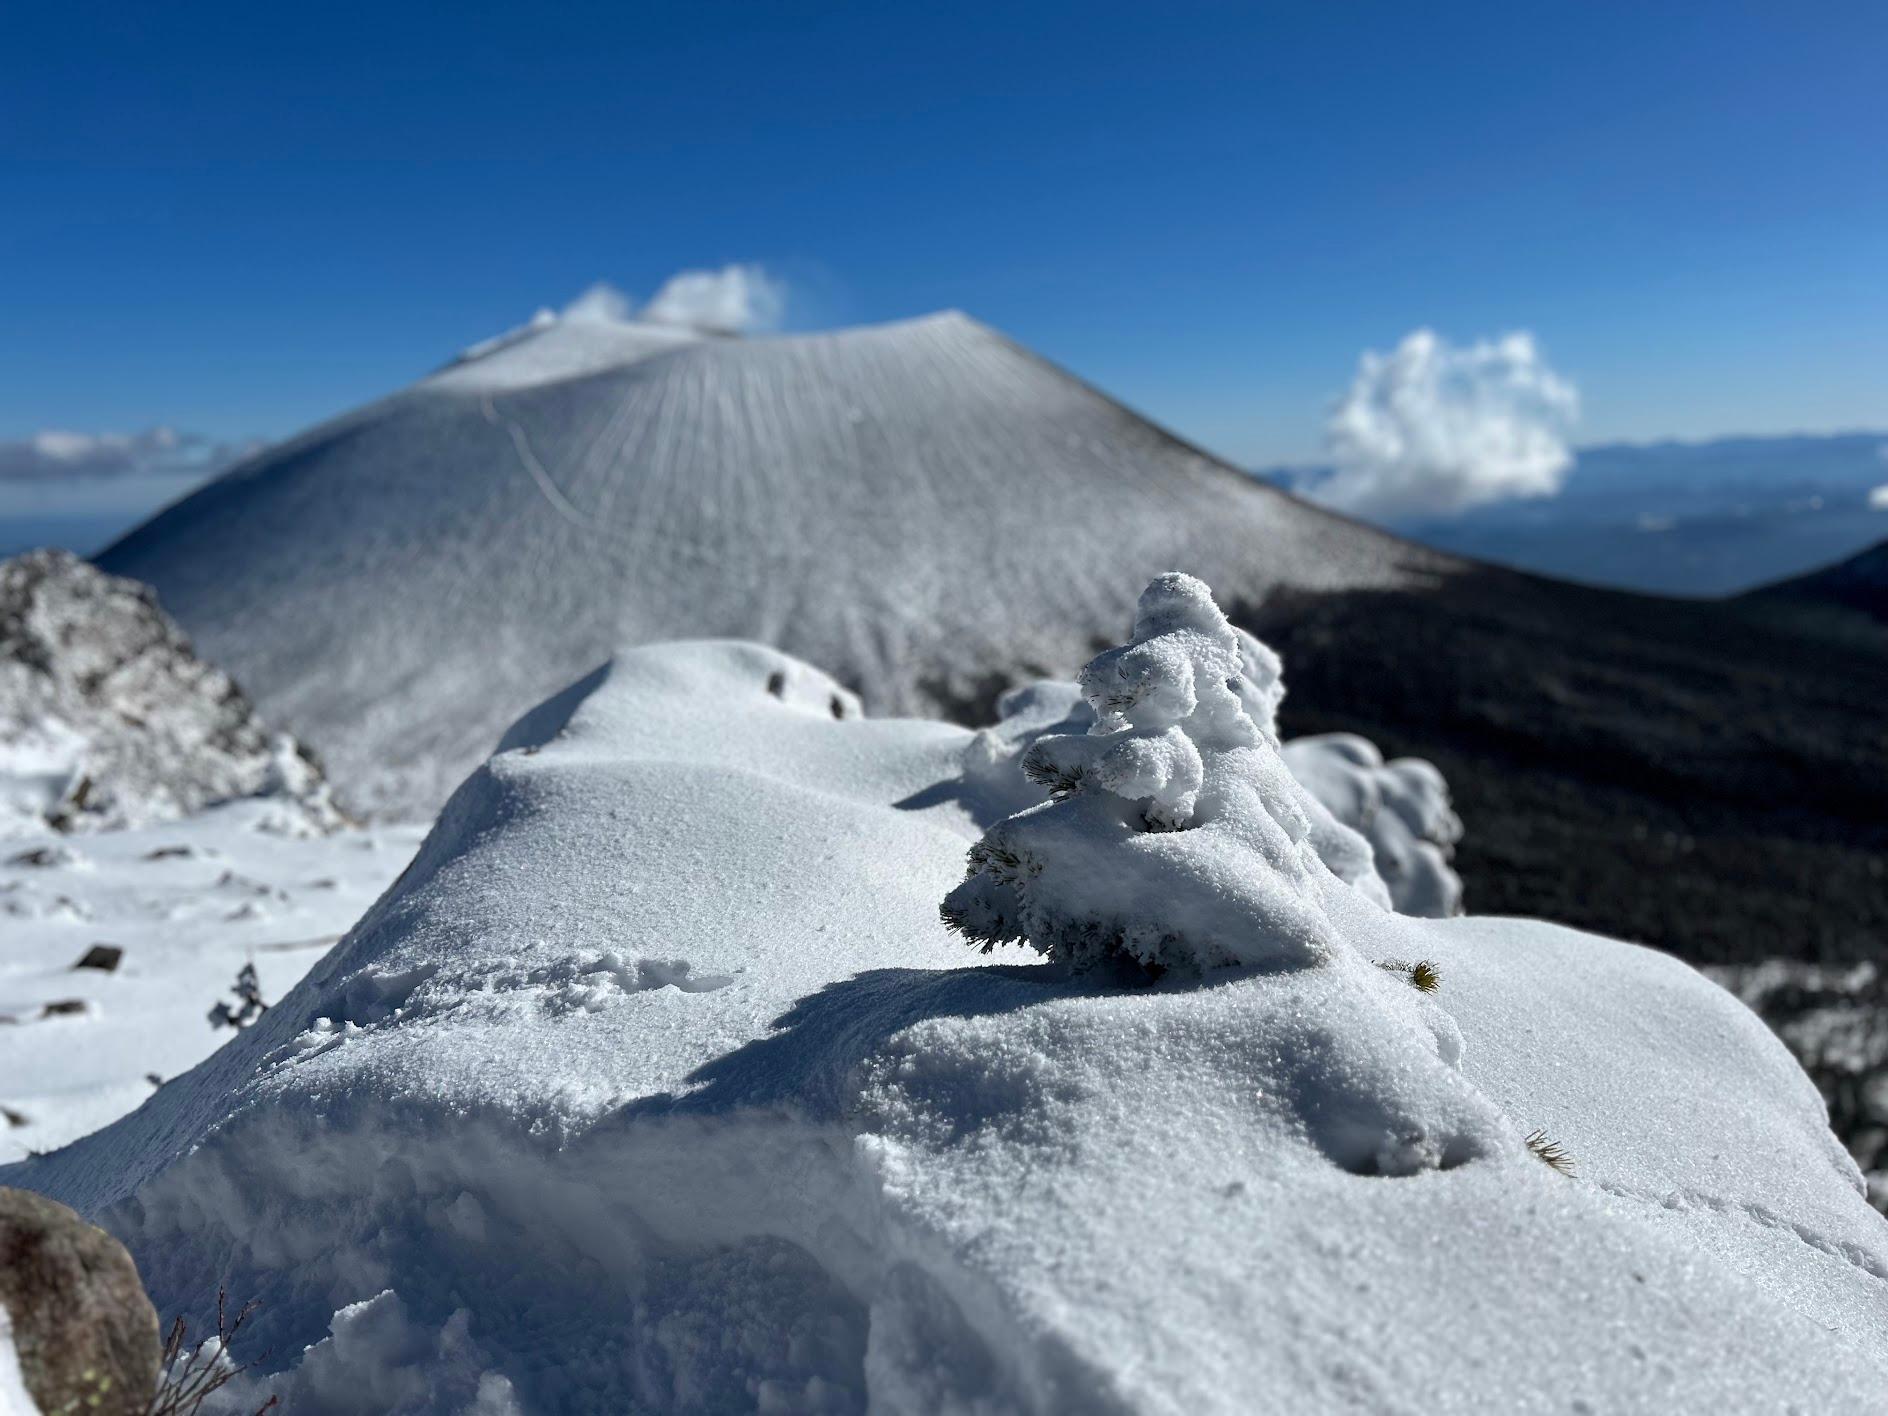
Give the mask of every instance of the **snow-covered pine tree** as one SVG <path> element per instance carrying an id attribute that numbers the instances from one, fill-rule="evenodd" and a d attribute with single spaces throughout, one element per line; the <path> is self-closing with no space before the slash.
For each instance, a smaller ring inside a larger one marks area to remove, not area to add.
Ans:
<path id="1" fill-rule="evenodd" d="M 1013 941 L 1080 968 L 1120 955 L 1153 969 L 1247 965 L 1294 967 L 1317 961 L 1338 945 L 1319 898 L 1321 874 L 1309 798 L 1283 765 L 1271 719 L 1278 677 L 1276 657 L 1230 625 L 1202 581 L 1171 572 L 1152 581 L 1140 599 L 1131 643 L 1103 653 L 1083 668 L 1079 685 L 1096 718 L 1087 733 L 1043 736 L 1028 749 L 1022 768 L 1051 798 L 998 823 L 971 849 L 969 874 L 940 907 L 944 922 L 984 949 Z"/>

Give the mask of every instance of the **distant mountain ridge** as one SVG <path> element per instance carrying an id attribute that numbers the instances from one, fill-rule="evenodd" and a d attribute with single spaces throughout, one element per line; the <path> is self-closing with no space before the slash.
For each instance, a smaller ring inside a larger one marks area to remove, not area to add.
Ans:
<path id="1" fill-rule="evenodd" d="M 1581 448 L 1563 489 L 1554 497 L 1503 502 L 1444 517 L 1405 517 L 1386 523 L 1389 529 L 1438 548 L 1562 578 L 1654 593 L 1716 595 L 1736 593 L 1840 560 L 1888 533 L 1888 515 L 1874 495 L 1888 480 L 1888 432 L 1862 431 L 1827 435 L 1740 436 L 1709 440 L 1603 444 Z M 1313 492 L 1329 469 L 1308 466 L 1271 469 L 1257 474 L 1271 484 L 1302 492 Z"/>
<path id="2" fill-rule="evenodd" d="M 1841 606 L 1888 624 L 1888 540 L 1883 540 L 1857 555 L 1817 571 L 1762 587 L 1751 595 L 1752 600 Z"/>

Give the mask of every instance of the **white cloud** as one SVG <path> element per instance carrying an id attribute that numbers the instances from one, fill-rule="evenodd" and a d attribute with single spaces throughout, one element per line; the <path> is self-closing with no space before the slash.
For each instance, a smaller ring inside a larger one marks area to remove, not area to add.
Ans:
<path id="1" fill-rule="evenodd" d="M 1338 508 L 1372 516 L 1447 514 L 1505 499 L 1550 496 L 1558 492 L 1574 459 L 1565 439 L 1580 410 L 1577 389 L 1548 366 L 1529 333 L 1517 332 L 1457 349 L 1432 331 L 1419 328 L 1388 354 L 1364 352 L 1351 388 L 1333 409 L 1326 430 L 1335 471 L 1306 493 Z"/>
<path id="2" fill-rule="evenodd" d="M 757 265 L 732 263 L 718 271 L 692 270 L 671 275 L 642 312 L 642 318 L 653 322 L 675 324 L 719 332 L 736 333 L 777 328 L 785 311 L 786 288 Z"/>
<path id="3" fill-rule="evenodd" d="M 639 320 L 729 334 L 776 330 L 784 316 L 788 294 L 786 285 L 758 265 L 736 263 L 717 270 L 686 270 L 669 277 L 646 305 L 638 309 L 631 298 L 609 282 L 594 282 L 556 316 L 541 310 L 531 323 L 531 329 L 558 318 L 572 322 L 618 323 Z"/>
<path id="4" fill-rule="evenodd" d="M 1870 509 L 1888 511 L 1888 484 L 1875 487 L 1869 492 L 1867 500 Z"/>
<path id="5" fill-rule="evenodd" d="M 0 440 L 0 481 L 24 482 L 92 478 L 116 478 L 152 475 L 172 476 L 211 473 L 260 446 L 258 442 L 229 443 L 159 425 L 136 434 L 86 433 L 48 429 L 19 440 Z"/>
<path id="6" fill-rule="evenodd" d="M 633 318 L 633 302 L 623 292 L 607 282 L 599 281 L 591 285 L 563 309 L 562 319 L 575 322 L 626 322 Z M 530 327 L 537 328 L 548 322 L 544 318 L 549 312 L 541 309 L 533 318 Z"/>

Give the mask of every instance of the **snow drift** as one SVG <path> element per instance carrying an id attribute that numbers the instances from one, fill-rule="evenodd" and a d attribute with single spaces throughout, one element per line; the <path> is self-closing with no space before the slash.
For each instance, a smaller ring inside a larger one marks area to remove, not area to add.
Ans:
<path id="1" fill-rule="evenodd" d="M 527 716 L 455 795 L 407 874 L 293 993 L 231 1045 L 109 1130 L 0 1175 L 79 1205 L 127 1239 L 164 1310 L 204 1310 L 219 1283 L 265 1301 L 257 1332 L 292 1412 L 623 1410 L 1198 1412 L 1248 1410 L 1256 1394 L 1289 1411 L 1864 1409 L 1883 1391 L 1888 1239 L 1804 1074 L 1748 1010 L 1674 959 L 1544 924 L 1403 918 L 1329 870 L 1301 831 L 1285 856 L 1250 855 L 1224 886 L 1256 900 L 1283 889 L 1317 947 L 1223 949 L 1251 966 L 1172 969 L 1153 986 L 968 950 L 937 918 L 971 844 L 1017 809 L 986 786 L 991 744 L 946 723 L 859 719 L 846 692 L 818 672 L 760 646 L 708 642 L 634 649 Z M 1201 779 L 1264 781 L 1273 823 L 1313 812 L 1251 714 L 1265 689 L 1240 673 L 1231 700 L 1212 694 L 1213 733 L 1246 739 Z M 1572 1176 L 1543 1163 L 1525 1139 L 1541 1127 L 1578 1159 Z M 1175 877 L 1172 910 L 1202 909 L 1213 879 Z M 1222 638 L 1181 656 L 1224 670 Z M 1080 795 L 1025 809 L 1052 817 Z M 1068 836 L 1071 863 L 1097 838 Z"/>
<path id="2" fill-rule="evenodd" d="M 280 802 L 277 830 L 327 830 L 339 822 L 318 765 L 292 737 L 267 730 L 229 676 L 200 660 L 146 586 L 104 574 L 68 553 L 48 549 L 0 562 L 0 839 L 50 831 L 77 832 L 177 818 L 217 802 L 260 795 Z"/>
<path id="3" fill-rule="evenodd" d="M 981 714 L 1009 682 L 1072 670 L 1128 624 L 1135 586 L 1175 563 L 1194 569 L 1231 604 L 1257 601 L 1281 585 L 1331 589 L 1398 585 L 1457 563 L 1301 503 L 1192 447 L 975 321 L 952 313 L 895 325 L 746 341 L 673 326 L 597 319 L 539 321 L 401 392 L 267 450 L 147 523 L 100 557 L 105 569 L 149 581 L 210 657 L 233 672 L 266 711 L 320 750 L 345 800 L 367 808 L 431 810 L 483 758 L 512 718 L 628 643 L 704 635 L 763 640 L 823 667 L 881 712 Z"/>

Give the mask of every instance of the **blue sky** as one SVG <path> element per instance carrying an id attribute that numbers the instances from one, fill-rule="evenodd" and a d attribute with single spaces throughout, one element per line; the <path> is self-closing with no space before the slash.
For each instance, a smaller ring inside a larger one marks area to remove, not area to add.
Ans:
<path id="1" fill-rule="evenodd" d="M 279 435 L 408 381 L 457 350 L 603 278 L 644 296 L 676 268 L 756 260 L 788 280 L 800 328 L 965 308 L 1215 449 L 1252 463 L 1308 457 L 1359 356 L 1426 324 L 1459 341 L 1523 327 L 1582 393 L 1582 440 L 1888 425 L 1888 7 L 1875 5 L 1013 5 L 85 5 L 8 6 L 0 22 L 0 438 L 49 427 L 128 432 L 162 422 L 220 438 Z"/>

